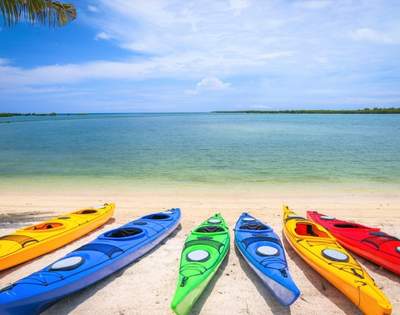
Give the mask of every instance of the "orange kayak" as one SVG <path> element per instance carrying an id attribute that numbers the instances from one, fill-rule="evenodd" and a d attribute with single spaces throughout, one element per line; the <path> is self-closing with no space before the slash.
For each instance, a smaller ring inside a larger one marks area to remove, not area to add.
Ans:
<path id="1" fill-rule="evenodd" d="M 392 312 L 392 306 L 385 294 L 381 291 L 367 272 L 336 240 L 324 227 L 298 215 L 285 206 L 283 208 L 283 218 L 284 234 L 289 243 L 304 261 L 352 301 L 365 315 L 390 315 Z"/>
<path id="2" fill-rule="evenodd" d="M 4 270 L 22 263 L 52 251 L 69 243 L 79 238 L 106 223 L 114 213 L 115 205 L 111 204 L 106 204 L 101 208 L 88 208 L 82 209 L 55 217 L 47 221 L 20 229 L 11 234 L 0 237 L 0 271 Z"/>

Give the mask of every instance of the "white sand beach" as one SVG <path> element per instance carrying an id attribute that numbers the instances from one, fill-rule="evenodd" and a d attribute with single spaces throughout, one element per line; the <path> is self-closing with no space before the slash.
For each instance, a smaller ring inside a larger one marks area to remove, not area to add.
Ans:
<path id="1" fill-rule="evenodd" d="M 1 235 L 11 232 L 23 223 L 29 224 L 55 214 L 88 206 L 94 206 L 111 201 L 116 203 L 115 219 L 92 233 L 52 253 L 1 273 L 0 288 L 42 268 L 70 251 L 95 238 L 99 233 L 127 222 L 149 212 L 179 206 L 183 212 L 181 227 L 161 245 L 140 260 L 112 276 L 80 292 L 60 301 L 47 310 L 44 314 L 172 314 L 169 306 L 175 287 L 180 254 L 185 238 L 191 229 L 216 211 L 221 212 L 232 229 L 241 211 L 248 211 L 268 223 L 281 235 L 282 231 L 281 208 L 284 202 L 301 214 L 311 209 L 366 224 L 380 227 L 386 232 L 399 236 L 400 216 L 400 200 L 399 187 L 361 188 L 340 186 L 268 187 L 185 187 L 159 187 L 155 188 L 128 186 L 123 187 L 61 188 L 56 186 L 48 187 L 2 187 L 0 202 Z M 291 272 L 302 293 L 301 297 L 289 308 L 281 307 L 263 286 L 234 248 L 232 235 L 231 249 L 228 257 L 193 310 L 193 314 L 284 314 L 301 315 L 362 314 L 347 298 L 314 271 L 284 242 Z M 393 314 L 400 314 L 400 278 L 357 256 L 360 262 L 368 271 L 393 304 Z"/>

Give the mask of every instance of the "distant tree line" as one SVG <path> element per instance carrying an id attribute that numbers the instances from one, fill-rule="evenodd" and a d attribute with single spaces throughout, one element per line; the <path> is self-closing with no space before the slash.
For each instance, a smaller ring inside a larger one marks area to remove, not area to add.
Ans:
<path id="1" fill-rule="evenodd" d="M 50 112 L 52 113 L 0 113 L 0 117 L 5 117 L 22 116 L 54 116 L 58 115 L 54 112 Z"/>
<path id="2" fill-rule="evenodd" d="M 249 110 L 227 111 L 215 111 L 212 113 L 238 113 L 261 114 L 400 114 L 400 108 L 393 107 L 387 108 L 381 108 L 375 107 L 371 108 L 344 110 L 326 110 L 322 109 L 310 110 Z"/>

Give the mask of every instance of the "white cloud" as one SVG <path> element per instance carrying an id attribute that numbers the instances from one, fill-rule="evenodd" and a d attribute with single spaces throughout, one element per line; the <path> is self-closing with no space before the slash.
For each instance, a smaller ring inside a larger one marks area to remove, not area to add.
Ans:
<path id="1" fill-rule="evenodd" d="M 80 17 L 86 26 L 94 29 L 98 40 L 113 40 L 109 43 L 124 49 L 125 59 L 117 59 L 121 54 L 114 54 L 115 49 L 111 50 L 109 59 L 87 61 L 82 63 L 24 67 L 14 62 L 0 61 L 0 90 L 28 87 L 47 89 L 59 84 L 78 89 L 83 85 L 118 84 L 128 82 L 134 86 L 147 86 L 152 89 L 147 95 L 156 95 L 161 84 L 171 84 L 177 99 L 186 97 L 181 92 L 190 86 L 194 87 L 188 92 L 200 95 L 195 99 L 218 98 L 239 103 L 252 105 L 249 99 L 253 99 L 257 106 L 270 102 L 275 106 L 291 100 L 296 104 L 310 100 L 321 103 L 325 99 L 333 103 L 350 94 L 345 92 L 351 90 L 361 95 L 378 83 L 385 93 L 398 89 L 400 78 L 399 46 L 400 22 L 400 1 L 361 0 L 357 1 L 339 0 L 313 0 L 305 1 L 295 0 L 253 1 L 177 0 L 141 1 L 127 0 L 101 0 L 91 9 L 86 10 L 97 14 L 84 14 Z M 328 91 L 320 98 L 304 92 L 312 90 Z M 169 103 L 174 103 L 173 95 L 169 95 Z M 93 91 L 94 95 L 104 91 Z"/>
<path id="2" fill-rule="evenodd" d="M 215 77 L 206 77 L 197 83 L 197 88 L 203 90 L 223 90 L 229 87 L 231 85 L 228 83 L 224 82 L 221 80 Z"/>
<path id="3" fill-rule="evenodd" d="M 188 1 L 183 3 L 179 1 L 137 1 L 118 0 L 114 1 L 101 1 L 108 14 L 105 20 L 98 21 L 100 27 L 119 41 L 121 47 L 137 52 L 153 54 L 169 54 L 183 51 L 194 51 L 204 54 L 211 52 L 221 55 L 242 53 L 244 48 L 248 53 L 260 53 L 275 49 L 271 45 L 271 41 L 280 41 L 274 34 L 278 28 L 289 22 L 286 16 L 273 15 L 274 8 L 270 8 L 268 4 L 260 3 L 256 5 L 251 5 L 246 1 L 234 1 L 229 3 L 217 1 Z M 236 16 L 240 11 L 240 17 Z"/>
<path id="4" fill-rule="evenodd" d="M 359 28 L 351 33 L 351 36 L 354 40 L 372 42 L 372 43 L 395 44 L 396 40 L 390 35 L 386 33 L 370 28 Z"/>
<path id="5" fill-rule="evenodd" d="M 186 91 L 186 94 L 193 95 L 197 94 L 203 91 L 218 91 L 225 90 L 230 87 L 230 83 L 226 82 L 223 81 L 216 77 L 205 77 L 197 83 L 195 89 Z"/>
<path id="6" fill-rule="evenodd" d="M 95 13 L 99 11 L 97 7 L 93 5 L 88 5 L 87 8 L 89 12 L 91 12 Z"/>
<path id="7" fill-rule="evenodd" d="M 214 73 L 218 70 L 223 76 L 232 75 L 237 73 L 246 74 L 262 74 L 265 70 L 265 66 L 259 69 L 260 65 L 266 64 L 275 58 L 284 58 L 289 54 L 285 52 L 280 53 L 276 52 L 266 56 L 262 54 L 253 56 L 253 58 L 242 58 L 239 56 L 228 56 L 224 59 L 217 55 L 210 54 L 206 56 L 191 51 L 191 53 L 179 54 L 161 57 L 157 56 L 150 58 L 141 59 L 136 58 L 119 62 L 111 61 L 97 61 L 78 64 L 73 64 L 42 66 L 30 69 L 25 69 L 5 64 L 6 65 L 0 68 L 0 86 L 13 84 L 20 85 L 28 84 L 39 85 L 65 83 L 75 83 L 87 80 L 116 80 L 120 79 L 143 80 L 157 78 L 174 78 L 190 80 L 204 78 L 205 73 Z M 217 86 L 217 81 L 212 79 L 212 76 L 207 76 L 204 82 L 200 81 L 201 85 L 204 85 L 213 83 Z"/>
<path id="8" fill-rule="evenodd" d="M 101 32 L 97 34 L 96 33 L 95 40 L 107 40 L 111 39 L 111 36 L 105 32 Z"/>
<path id="9" fill-rule="evenodd" d="M 355 28 L 354 14 L 364 12 L 366 23 L 371 12 L 375 12 L 377 4 L 370 5 L 374 0 L 361 2 L 357 5 L 344 1 L 338 0 L 329 13 L 325 11 L 311 12 L 304 10 L 304 5 L 313 8 L 328 6 L 332 1 L 325 0 L 296 1 L 294 6 L 284 1 L 232 1 L 222 2 L 210 0 L 205 3 L 189 0 L 183 3 L 177 0 L 144 1 L 120 0 L 110 1 L 102 0 L 98 4 L 106 14 L 102 13 L 90 18 L 90 24 L 98 30 L 96 40 L 106 40 L 113 39 L 113 43 L 132 52 L 132 58 L 118 61 L 96 60 L 80 64 L 50 65 L 28 69 L 8 66 L 1 70 L 0 84 L 35 84 L 75 83 L 87 80 L 116 80 L 120 79 L 143 80 L 155 78 L 186 80 L 199 80 L 203 78 L 220 76 L 228 79 L 232 76 L 262 77 L 275 76 L 290 78 L 307 73 L 317 77 L 325 75 L 321 66 L 329 61 L 330 68 L 339 71 L 349 71 L 350 67 L 361 68 L 370 63 L 372 54 L 365 59 L 359 56 L 365 53 L 365 49 L 358 51 L 348 38 L 341 34 L 349 34 L 349 29 L 358 29 L 353 34 L 354 38 L 388 42 L 390 38 L 372 29 Z M 398 20 L 394 21 L 392 27 L 385 27 L 394 30 L 400 27 Z M 236 14 L 236 9 L 240 9 L 240 18 Z M 337 18 L 330 18 L 332 14 Z"/>

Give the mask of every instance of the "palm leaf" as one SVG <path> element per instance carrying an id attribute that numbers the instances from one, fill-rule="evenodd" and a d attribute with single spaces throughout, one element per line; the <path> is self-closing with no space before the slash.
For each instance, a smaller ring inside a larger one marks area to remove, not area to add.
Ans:
<path id="1" fill-rule="evenodd" d="M 37 23 L 46 24 L 50 26 L 63 26 L 76 18 L 77 14 L 74 5 L 60 2 L 61 1 L 37 0 L 0 0 L 0 12 L 3 17 L 4 22 L 7 26 L 11 26 L 22 20 L 32 23 Z"/>

